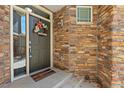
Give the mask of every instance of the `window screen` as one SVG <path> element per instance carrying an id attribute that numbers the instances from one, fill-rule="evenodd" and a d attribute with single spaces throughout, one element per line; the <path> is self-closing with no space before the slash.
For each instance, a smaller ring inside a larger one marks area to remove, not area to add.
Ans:
<path id="1" fill-rule="evenodd" d="M 92 7 L 88 6 L 90 7 L 86 6 L 87 7 L 82 6 L 78 6 L 77 9 L 77 22 L 92 22 Z"/>

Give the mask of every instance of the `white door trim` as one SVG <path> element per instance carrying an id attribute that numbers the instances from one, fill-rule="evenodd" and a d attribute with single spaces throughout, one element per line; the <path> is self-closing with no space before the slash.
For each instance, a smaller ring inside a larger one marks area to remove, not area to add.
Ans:
<path id="1" fill-rule="evenodd" d="M 27 11 L 26 16 L 26 60 L 27 63 L 26 66 L 27 64 L 26 68 L 27 74 L 29 77 L 29 69 L 30 71 L 29 66 L 29 13 Z"/>
<path id="2" fill-rule="evenodd" d="M 13 82 L 15 80 L 25 76 L 29 75 L 29 15 L 30 13 L 28 11 L 17 6 L 14 6 L 10 5 L 10 54 L 11 68 L 11 82 Z M 14 78 L 14 66 L 13 51 L 13 10 L 15 7 L 16 9 L 21 11 L 26 12 L 26 66 L 27 64 L 26 69 L 26 75 L 16 78 Z M 50 58 L 51 62 L 50 63 L 50 67 L 53 67 L 53 13 L 50 11 L 41 6 L 35 5 L 34 7 L 39 9 L 45 12 L 46 14 L 47 12 L 50 16 L 50 20 L 46 20 L 46 18 L 42 17 L 41 18 L 45 19 L 45 20 L 50 22 Z"/>
<path id="3" fill-rule="evenodd" d="M 13 67 L 14 69 L 13 65 L 14 67 L 13 62 L 13 6 L 11 4 L 10 9 L 10 56 L 11 70 L 11 82 L 13 82 L 14 78 L 14 74 Z"/>
<path id="4" fill-rule="evenodd" d="M 52 69 L 53 65 L 53 44 L 54 46 L 53 41 L 53 13 L 51 11 L 50 16 L 50 30 L 51 28 L 50 32 L 51 30 L 50 35 L 50 49 L 51 53 L 50 56 L 51 60 L 51 64 L 50 64 Z"/>

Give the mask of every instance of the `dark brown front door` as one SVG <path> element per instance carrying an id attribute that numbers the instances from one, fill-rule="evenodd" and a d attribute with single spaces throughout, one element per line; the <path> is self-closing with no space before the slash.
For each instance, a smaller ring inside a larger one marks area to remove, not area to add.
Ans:
<path id="1" fill-rule="evenodd" d="M 30 30 L 29 35 L 29 45 L 31 48 L 30 47 L 29 59 L 29 63 L 30 73 L 40 70 L 45 68 L 50 67 L 50 23 L 43 20 L 41 20 L 43 23 L 47 24 L 48 27 L 47 36 L 40 36 L 37 34 L 33 32 L 34 26 L 37 21 L 39 20 L 41 19 L 39 19 L 35 17 L 30 15 L 29 18 L 29 32 Z"/>

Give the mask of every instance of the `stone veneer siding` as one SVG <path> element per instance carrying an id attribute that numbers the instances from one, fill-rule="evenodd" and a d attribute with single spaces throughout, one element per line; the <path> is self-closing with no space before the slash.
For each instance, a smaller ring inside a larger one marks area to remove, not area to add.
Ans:
<path id="1" fill-rule="evenodd" d="M 54 51 L 54 63 L 55 65 L 59 65 L 60 68 L 64 67 L 70 70 L 71 71 L 73 71 L 76 76 L 79 75 L 85 75 L 96 76 L 96 52 L 97 48 L 96 35 L 96 30 L 97 24 L 96 26 L 97 17 L 97 13 L 96 6 L 93 6 L 93 23 L 91 24 L 76 24 L 76 6 L 65 6 L 64 8 L 54 14 Z M 58 23 L 62 19 L 64 20 L 64 24 L 62 28 Z"/>
<path id="2" fill-rule="evenodd" d="M 54 46 L 53 44 L 54 48 L 54 57 L 53 55 L 54 59 L 54 66 L 57 67 L 61 68 L 62 69 L 69 69 L 69 34 L 70 26 L 69 28 L 70 24 L 70 20 L 69 20 L 70 18 L 68 8 L 68 6 L 65 7 L 61 9 L 61 10 L 55 13 L 54 14 L 54 22 L 53 26 L 54 34 L 53 39 L 54 37 Z M 59 24 L 61 19 L 63 19 L 64 23 L 62 28 L 60 24 Z"/>
<path id="3" fill-rule="evenodd" d="M 98 70 L 98 76 L 102 83 L 103 87 L 116 87 L 114 88 L 120 87 L 124 87 L 124 6 L 99 6 L 98 9 L 98 16 L 99 14 L 98 21 L 98 32 L 99 30 L 98 39 L 98 45 L 99 49 L 98 54 L 99 52 L 98 59 L 98 67 L 97 72 Z"/>
<path id="4" fill-rule="evenodd" d="M 82 25 L 76 24 L 76 6 L 66 6 L 61 10 L 55 13 L 54 16 L 54 59 L 55 65 L 58 64 L 63 67 L 67 67 L 70 71 L 73 71 L 75 75 L 84 75 L 88 74 L 90 76 L 97 76 L 98 81 L 102 84 L 102 87 L 124 87 L 124 34 L 124 6 L 93 6 L 93 24 L 89 25 Z M 61 20 L 59 19 L 64 19 L 64 27 L 60 27 L 57 23 Z"/>
<path id="5" fill-rule="evenodd" d="M 10 17 L 10 11 L 9 6 L 5 6 L 4 4 L 4 6 L 0 5 L 0 85 L 3 84 L 4 84 L 10 81 L 10 20 L 9 15 Z"/>
<path id="6" fill-rule="evenodd" d="M 113 9 L 113 14 L 114 14 L 113 18 L 112 29 L 112 49 L 113 53 L 112 58 L 112 78 L 111 87 L 117 87 L 115 88 L 119 87 L 123 87 L 124 89 L 124 6 L 115 6 Z"/>
<path id="7" fill-rule="evenodd" d="M 97 27 L 97 9 L 96 11 L 97 7 L 95 6 L 93 6 L 93 22 L 90 24 L 77 24 L 76 21 L 76 6 L 71 6 L 69 7 L 70 17 L 70 23 L 69 40 L 69 52 L 70 52 L 69 56 L 70 70 L 74 71 L 74 74 L 77 75 L 88 75 L 91 77 L 89 78 L 94 77 L 96 76 L 96 56 L 97 44 L 96 39 L 97 29 L 96 31 Z"/>
<path id="8" fill-rule="evenodd" d="M 97 26 L 98 30 L 98 37 L 97 35 L 98 43 L 98 63 L 97 67 L 98 77 L 99 78 L 102 85 L 102 87 L 109 87 L 111 86 L 112 74 L 111 70 L 112 64 L 112 31 L 111 27 L 112 29 L 113 15 L 113 6 L 98 6 L 98 28 Z"/>

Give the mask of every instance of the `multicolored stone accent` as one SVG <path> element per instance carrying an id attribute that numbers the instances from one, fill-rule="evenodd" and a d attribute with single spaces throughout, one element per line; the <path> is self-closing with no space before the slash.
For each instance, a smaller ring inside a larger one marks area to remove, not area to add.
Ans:
<path id="1" fill-rule="evenodd" d="M 98 6 L 97 10 L 98 12 L 98 22 L 97 26 L 98 30 L 98 34 L 97 38 L 98 42 L 98 60 L 97 64 L 98 63 L 97 67 L 98 77 L 102 85 L 102 87 L 109 87 L 111 86 L 112 74 L 111 68 L 112 66 L 112 30 L 113 14 L 113 6 Z"/>
<path id="2" fill-rule="evenodd" d="M 112 86 L 110 87 L 120 88 L 120 87 L 124 88 L 124 6 L 115 6 L 113 9 L 113 14 L 114 14 L 113 18 L 112 27 L 112 49 L 113 53 L 112 58 L 112 70 L 111 68 L 112 72 Z"/>
<path id="3" fill-rule="evenodd" d="M 10 70 L 10 17 L 9 19 L 10 15 L 10 11 L 9 6 L 5 6 L 4 4 L 4 6 L 0 5 L 0 85 L 3 84 L 8 83 L 10 80 L 10 73 L 11 75 Z"/>
<path id="4" fill-rule="evenodd" d="M 89 24 L 77 24 L 76 21 L 76 6 L 65 6 L 64 8 L 54 14 L 54 51 L 54 63 L 55 65 L 59 65 L 60 68 L 61 66 L 66 68 L 73 72 L 76 76 L 79 75 L 88 75 L 92 77 L 96 76 L 96 56 L 97 44 L 96 39 L 97 33 L 96 35 L 97 21 L 97 13 L 96 6 L 93 6 L 93 23 Z M 58 24 L 62 19 L 64 23 L 64 24 L 62 27 Z"/>
<path id="5" fill-rule="evenodd" d="M 90 77 L 94 76 L 97 77 L 98 82 L 101 83 L 102 87 L 124 87 L 124 58 L 124 29 L 124 6 L 107 6 L 102 5 L 98 6 L 93 6 L 93 24 L 88 25 L 84 24 L 76 24 L 76 6 L 67 6 L 61 10 L 54 14 L 54 46 L 55 44 L 54 51 L 54 60 L 55 64 L 60 64 L 59 66 L 67 67 L 70 71 L 73 71 L 76 76 L 79 75 L 89 75 Z M 60 21 L 60 19 L 65 19 L 66 17 L 66 20 L 64 20 L 64 25 L 65 26 L 61 27 L 56 23 Z M 63 46 L 67 47 L 65 51 L 66 55 L 65 54 L 61 53 L 63 52 Z M 60 55 L 65 55 L 64 58 Z M 67 41 L 66 42 L 66 43 L 63 42 Z"/>
<path id="6" fill-rule="evenodd" d="M 63 8 L 59 11 L 55 13 L 54 14 L 54 25 L 53 23 L 54 37 L 53 35 L 54 39 L 54 46 L 53 44 L 54 48 L 54 57 L 53 55 L 54 59 L 54 65 L 55 67 L 59 67 L 61 69 L 69 69 L 69 34 L 70 26 L 69 28 L 70 20 L 69 22 L 70 17 L 69 15 L 68 6 L 67 6 Z M 60 20 L 63 20 L 64 24 L 63 22 L 63 27 L 61 23 L 62 21 Z"/>
<path id="7" fill-rule="evenodd" d="M 69 37 L 69 53 L 70 51 L 69 58 L 70 70 L 73 71 L 76 76 L 79 75 L 89 75 L 91 79 L 92 78 L 96 76 L 96 57 L 97 43 L 96 39 L 97 33 L 97 9 L 96 11 L 97 7 L 95 6 L 93 6 L 93 22 L 90 24 L 77 24 L 76 21 L 76 6 L 69 6 L 70 20 L 71 20 L 70 24 Z"/>

